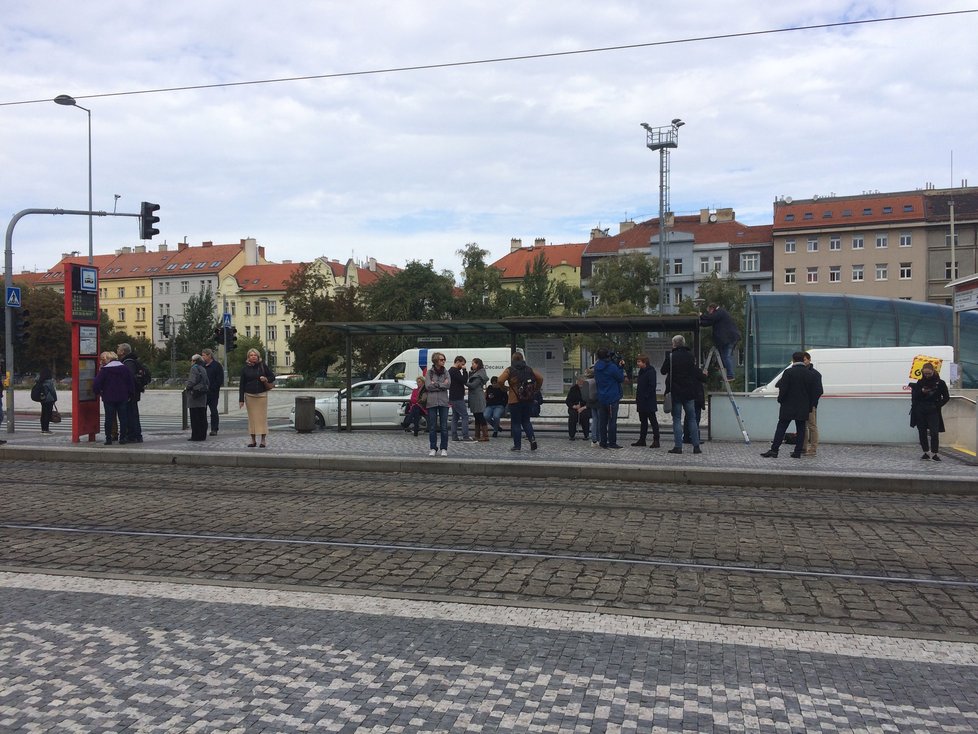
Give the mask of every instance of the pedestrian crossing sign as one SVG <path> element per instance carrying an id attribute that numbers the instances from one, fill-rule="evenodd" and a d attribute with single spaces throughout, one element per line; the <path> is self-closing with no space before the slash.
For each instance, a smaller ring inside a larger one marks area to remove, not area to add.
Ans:
<path id="1" fill-rule="evenodd" d="M 231 328 L 231 318 L 230 313 L 225 312 L 223 315 L 222 324 L 222 328 Z"/>
<path id="2" fill-rule="evenodd" d="M 21 289 L 18 287 L 7 287 L 6 292 L 5 306 L 13 308 L 21 308 Z"/>

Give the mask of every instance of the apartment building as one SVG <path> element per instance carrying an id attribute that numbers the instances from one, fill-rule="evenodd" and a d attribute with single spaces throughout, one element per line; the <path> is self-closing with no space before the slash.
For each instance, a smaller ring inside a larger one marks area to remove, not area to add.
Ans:
<path id="1" fill-rule="evenodd" d="M 554 245 L 547 245 L 545 238 L 536 238 L 532 246 L 524 247 L 520 238 L 512 238 L 510 244 L 510 252 L 492 264 L 500 273 L 502 287 L 508 289 L 516 289 L 522 282 L 525 275 L 540 254 L 544 255 L 548 270 L 548 279 L 557 282 L 563 282 L 575 289 L 579 289 L 581 285 L 581 267 L 582 255 L 586 247 L 586 243 L 573 243 Z"/>
<path id="2" fill-rule="evenodd" d="M 949 303 L 949 297 L 943 287 L 951 277 L 950 234 L 950 201 L 957 201 L 956 246 L 955 258 L 960 276 L 974 273 L 978 226 L 978 190 L 963 188 L 946 190 L 926 189 L 910 192 L 884 193 L 873 192 L 854 196 L 829 196 L 800 200 L 785 197 L 774 201 L 774 290 L 779 291 L 850 294 Z"/>

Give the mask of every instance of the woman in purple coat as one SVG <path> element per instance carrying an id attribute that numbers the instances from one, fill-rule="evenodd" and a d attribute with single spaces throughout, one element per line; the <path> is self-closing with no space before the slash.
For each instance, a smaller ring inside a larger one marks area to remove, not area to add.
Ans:
<path id="1" fill-rule="evenodd" d="M 100 356 L 101 367 L 94 379 L 93 390 L 102 400 L 105 414 L 105 445 L 112 445 L 112 427 L 118 417 L 119 423 L 119 444 L 125 444 L 128 433 L 128 418 L 127 403 L 135 394 L 135 384 L 132 373 L 118 358 L 115 352 L 103 352 Z"/>

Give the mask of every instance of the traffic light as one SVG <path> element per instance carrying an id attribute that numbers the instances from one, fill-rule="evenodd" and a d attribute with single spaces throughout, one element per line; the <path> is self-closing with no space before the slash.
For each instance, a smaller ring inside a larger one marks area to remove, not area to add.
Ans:
<path id="1" fill-rule="evenodd" d="M 226 349 L 229 351 L 235 349 L 237 345 L 237 328 L 233 326 L 227 329 L 227 334 Z"/>
<path id="2" fill-rule="evenodd" d="M 153 214 L 161 208 L 158 204 L 147 202 L 141 202 L 140 217 L 140 238 L 144 240 L 153 239 L 151 238 L 159 233 L 159 229 L 153 226 L 161 219 Z"/>
<path id="3" fill-rule="evenodd" d="M 164 316 L 160 316 L 157 321 L 161 336 L 165 338 L 169 336 L 168 319 Z"/>
<path id="4" fill-rule="evenodd" d="M 27 309 L 15 309 L 13 314 L 14 318 L 13 333 L 15 343 L 25 344 L 30 336 L 30 324 L 29 317 L 31 312 Z"/>
<path id="5" fill-rule="evenodd" d="M 219 326 L 214 329 L 214 337 L 215 341 L 219 344 L 223 344 L 224 340 L 224 327 Z"/>

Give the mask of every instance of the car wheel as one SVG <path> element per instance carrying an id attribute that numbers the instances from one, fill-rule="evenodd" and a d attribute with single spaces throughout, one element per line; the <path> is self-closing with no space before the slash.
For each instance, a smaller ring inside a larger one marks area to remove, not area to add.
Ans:
<path id="1" fill-rule="evenodd" d="M 322 414 L 317 411 L 315 414 L 315 423 L 317 430 L 324 430 L 326 426 L 324 418 Z"/>

